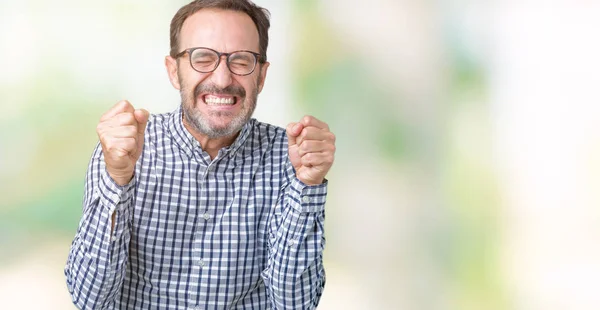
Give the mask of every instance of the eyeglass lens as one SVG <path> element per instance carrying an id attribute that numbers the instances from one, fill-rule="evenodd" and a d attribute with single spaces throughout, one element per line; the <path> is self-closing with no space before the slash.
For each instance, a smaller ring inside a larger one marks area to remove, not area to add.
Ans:
<path id="1" fill-rule="evenodd" d="M 256 63 L 256 56 L 249 52 L 240 51 L 230 54 L 228 58 L 227 57 L 228 66 L 232 73 L 242 75 L 248 74 L 252 72 Z M 215 70 L 219 61 L 219 55 L 212 50 L 199 48 L 193 51 L 191 58 L 192 67 L 198 71 L 206 73 Z"/>

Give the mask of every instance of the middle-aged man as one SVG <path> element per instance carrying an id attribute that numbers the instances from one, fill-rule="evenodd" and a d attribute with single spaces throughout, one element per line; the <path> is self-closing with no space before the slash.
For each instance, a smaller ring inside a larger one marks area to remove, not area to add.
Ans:
<path id="1" fill-rule="evenodd" d="M 120 101 L 101 117 L 97 130 L 100 142 L 93 153 L 86 177 L 82 219 L 73 242 L 65 269 L 68 289 L 76 306 L 87 309 L 314 309 L 318 304 L 326 281 L 322 260 L 324 245 L 324 208 L 327 190 L 326 174 L 333 163 L 335 138 L 325 123 L 309 115 L 283 129 L 251 118 L 269 66 L 266 57 L 269 23 L 268 12 L 247 0 L 197 0 L 181 8 L 171 21 L 171 50 L 165 61 L 171 83 L 181 94 L 182 105 L 171 113 L 150 116 L 147 111 L 135 108 L 127 101 Z"/>

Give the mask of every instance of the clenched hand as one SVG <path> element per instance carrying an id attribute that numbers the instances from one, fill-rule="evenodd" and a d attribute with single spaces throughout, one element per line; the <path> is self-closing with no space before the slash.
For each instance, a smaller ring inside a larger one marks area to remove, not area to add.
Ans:
<path id="1" fill-rule="evenodd" d="M 288 137 L 289 149 L 289 158 L 296 171 L 296 177 L 306 185 L 317 185 L 323 183 L 325 177 L 332 165 L 334 160 L 335 146 L 335 135 L 330 131 L 327 124 L 311 116 L 304 116 L 300 122 L 288 124 L 286 131 Z"/>
<path id="2" fill-rule="evenodd" d="M 102 116 L 97 127 L 97 133 L 99 137 L 103 152 L 107 171 L 112 179 L 119 185 L 123 186 L 129 183 L 133 176 L 136 163 L 140 156 L 143 149 L 144 139 L 144 134 L 149 116 L 149 112 L 145 110 L 141 109 L 136 110 L 128 101 L 120 101 Z"/>

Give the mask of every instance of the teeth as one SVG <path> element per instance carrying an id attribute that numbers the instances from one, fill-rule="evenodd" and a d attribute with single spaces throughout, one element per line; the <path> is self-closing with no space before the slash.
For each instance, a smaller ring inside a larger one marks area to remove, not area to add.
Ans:
<path id="1" fill-rule="evenodd" d="M 206 96 L 205 98 L 205 102 L 210 105 L 230 105 L 234 104 L 234 99 L 233 97 L 229 98 L 225 98 L 209 96 Z"/>

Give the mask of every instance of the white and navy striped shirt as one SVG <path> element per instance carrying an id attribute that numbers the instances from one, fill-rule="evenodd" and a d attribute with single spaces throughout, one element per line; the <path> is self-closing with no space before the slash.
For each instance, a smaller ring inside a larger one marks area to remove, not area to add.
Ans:
<path id="1" fill-rule="evenodd" d="M 118 186 L 107 173 L 101 147 L 97 145 L 91 160 L 86 179 L 82 218 L 71 248 L 65 270 L 68 289 L 76 306 L 83 309 L 312 309 L 317 306 L 325 284 L 325 274 L 322 262 L 324 243 L 324 208 L 328 185 L 307 186 L 297 179 L 288 157 L 287 137 L 284 129 L 252 120 L 245 125 L 232 145 L 221 149 L 213 161 L 183 125 L 180 107 L 175 112 L 151 116 L 147 126 L 143 153 L 137 163 L 134 179 L 127 186 Z M 111 215 L 116 211 L 115 228 L 111 234 Z"/>

